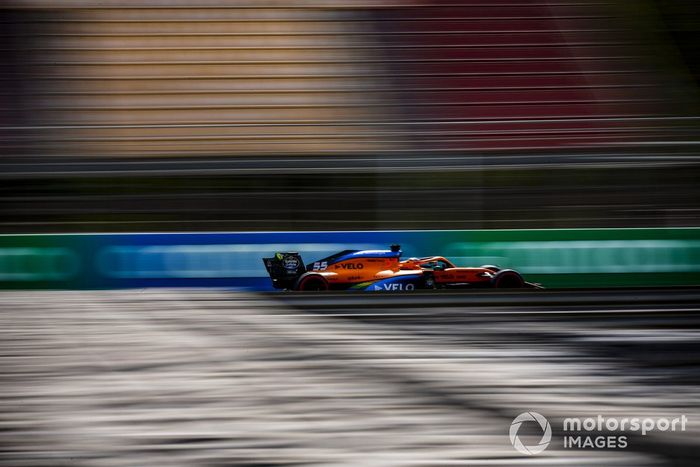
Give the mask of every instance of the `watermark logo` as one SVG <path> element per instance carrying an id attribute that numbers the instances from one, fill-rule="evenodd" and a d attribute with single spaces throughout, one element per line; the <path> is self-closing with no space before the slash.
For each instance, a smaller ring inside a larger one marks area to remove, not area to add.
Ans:
<path id="1" fill-rule="evenodd" d="M 633 438 L 641 439 L 653 432 L 668 432 L 685 431 L 689 420 L 685 414 L 675 417 L 606 417 L 599 414 L 595 416 L 557 419 L 562 424 L 557 427 L 557 438 L 554 443 L 559 444 L 558 438 L 561 437 L 564 449 L 626 449 Z M 512 421 L 509 432 L 511 444 L 519 452 L 526 455 L 539 454 L 548 448 L 552 440 L 552 428 L 548 420 L 537 412 L 529 411 L 520 414 Z M 524 444 L 519 433 L 524 422 L 536 422 L 542 430 L 542 437 L 536 444 L 530 445 Z"/>
<path id="2" fill-rule="evenodd" d="M 517 416 L 511 424 L 509 434 L 511 443 L 516 450 L 523 454 L 530 455 L 538 454 L 542 452 L 549 446 L 552 435 L 552 430 L 549 421 L 543 416 L 536 412 L 524 412 Z M 542 437 L 538 443 L 534 445 L 524 445 L 518 435 L 518 433 L 523 422 L 533 421 L 538 423 L 543 432 Z"/>

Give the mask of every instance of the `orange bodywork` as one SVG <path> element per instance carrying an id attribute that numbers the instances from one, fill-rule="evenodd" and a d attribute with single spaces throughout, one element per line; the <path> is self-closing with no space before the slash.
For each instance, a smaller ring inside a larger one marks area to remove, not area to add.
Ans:
<path id="1" fill-rule="evenodd" d="M 450 261 L 440 256 L 424 258 L 413 258 L 402 261 L 397 258 L 361 258 L 349 259 L 328 265 L 319 262 L 314 264 L 312 270 L 323 277 L 331 284 L 342 284 L 367 282 L 380 280 L 398 276 L 423 274 L 424 271 L 432 271 L 436 284 L 489 282 L 494 273 L 487 268 L 455 267 Z"/>
<path id="2" fill-rule="evenodd" d="M 468 283 L 489 282 L 494 273 L 491 270 L 479 267 L 455 267 L 450 261 L 443 257 L 439 256 L 424 258 L 412 258 L 399 263 L 401 270 L 432 270 L 436 284 L 459 283 Z"/>
<path id="3" fill-rule="evenodd" d="M 323 276 L 330 284 L 349 283 L 358 283 L 388 278 L 402 273 L 399 266 L 400 263 L 398 258 L 357 258 L 342 261 L 329 265 L 318 264 L 318 268 L 315 262 L 313 271 Z"/>

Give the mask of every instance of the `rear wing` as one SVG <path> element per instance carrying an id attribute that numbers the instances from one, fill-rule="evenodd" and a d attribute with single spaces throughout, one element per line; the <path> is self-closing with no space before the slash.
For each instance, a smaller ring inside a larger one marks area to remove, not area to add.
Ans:
<path id="1" fill-rule="evenodd" d="M 272 281 L 273 287 L 280 289 L 292 289 L 298 278 L 307 271 L 301 256 L 296 252 L 279 252 L 270 258 L 263 258 L 263 262 L 268 273 Z"/>

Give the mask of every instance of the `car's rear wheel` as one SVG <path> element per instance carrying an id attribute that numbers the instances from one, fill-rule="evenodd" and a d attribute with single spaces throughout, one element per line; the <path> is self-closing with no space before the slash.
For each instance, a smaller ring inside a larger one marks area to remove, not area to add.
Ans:
<path id="1" fill-rule="evenodd" d="M 302 291 L 325 291 L 329 289 L 329 285 L 326 279 L 321 276 L 317 274 L 312 274 L 300 278 L 300 279 L 296 287 L 297 290 Z"/>
<path id="2" fill-rule="evenodd" d="M 513 270 L 499 270 L 491 280 L 491 283 L 494 288 L 522 288 L 525 286 L 525 282 L 521 275 L 517 272 Z"/>

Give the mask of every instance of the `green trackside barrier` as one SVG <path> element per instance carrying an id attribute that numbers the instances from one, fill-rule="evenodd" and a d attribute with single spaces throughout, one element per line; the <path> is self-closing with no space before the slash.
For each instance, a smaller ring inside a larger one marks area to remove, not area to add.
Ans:
<path id="1" fill-rule="evenodd" d="M 700 228 L 675 228 L 671 229 L 586 229 L 475 231 L 470 232 L 468 241 L 452 243 L 447 254 L 465 264 L 496 264 L 502 267 L 517 269 L 530 280 L 540 282 L 549 288 L 660 286 L 700 285 Z"/>
<path id="2" fill-rule="evenodd" d="M 249 232 L 133 234 L 29 235 L 0 235 L 0 288 L 12 289 L 67 288 L 81 289 L 157 287 L 234 287 L 252 290 L 271 290 L 270 282 L 260 258 L 281 249 L 299 251 L 308 263 L 343 249 L 387 248 L 392 243 L 401 243 L 404 257 L 442 255 L 463 266 L 496 265 L 521 271 L 527 280 L 541 283 L 548 288 L 622 287 L 629 286 L 679 286 L 700 285 L 700 228 L 670 228 L 666 229 L 578 229 L 542 230 L 305 232 Z"/>

